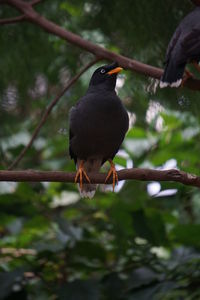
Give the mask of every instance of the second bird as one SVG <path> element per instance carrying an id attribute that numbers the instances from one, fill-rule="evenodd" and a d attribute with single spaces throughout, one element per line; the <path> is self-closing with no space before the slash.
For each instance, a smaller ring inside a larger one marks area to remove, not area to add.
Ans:
<path id="1" fill-rule="evenodd" d="M 177 87 L 184 84 L 188 77 L 193 76 L 187 70 L 185 80 L 183 78 L 185 67 L 188 62 L 192 62 L 196 68 L 196 69 L 200 71 L 200 68 L 198 64 L 200 59 L 200 7 L 198 6 L 181 21 L 173 35 L 167 49 L 166 58 L 166 62 L 165 69 L 160 82 L 160 87 L 163 88 L 168 86 L 173 87 Z"/>
<path id="2" fill-rule="evenodd" d="M 81 196 L 91 198 L 94 196 L 97 186 L 96 184 L 91 184 L 88 173 L 93 172 L 98 172 L 103 164 L 108 160 L 111 166 L 106 181 L 112 176 L 113 180 L 113 189 L 118 179 L 115 167 L 112 161 L 123 141 L 129 125 L 129 121 L 128 114 L 115 90 L 117 74 L 123 69 L 116 63 L 110 65 L 106 65 L 98 68 L 93 74 L 89 84 L 89 87 L 86 93 L 70 111 L 70 145 L 69 150 L 71 158 L 74 159 L 77 169 L 75 181 L 80 183 L 79 188 Z M 83 183 L 84 176 L 88 183 Z"/>

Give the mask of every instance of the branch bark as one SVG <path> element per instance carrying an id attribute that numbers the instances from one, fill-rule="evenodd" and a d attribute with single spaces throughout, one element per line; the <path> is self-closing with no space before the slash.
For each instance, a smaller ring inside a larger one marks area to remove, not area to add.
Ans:
<path id="1" fill-rule="evenodd" d="M 165 181 L 178 182 L 183 184 L 192 186 L 200 188 L 200 177 L 176 169 L 166 170 L 161 171 L 161 170 L 144 169 L 136 168 L 131 169 L 127 169 L 121 170 L 117 172 L 119 181 L 124 180 L 154 181 Z M 74 183 L 76 173 L 69 173 L 58 171 L 43 171 L 28 170 L 24 171 L 0 171 L 0 181 L 28 182 L 69 182 Z M 104 184 L 107 174 L 103 173 L 90 173 L 89 176 L 92 183 L 100 184 Z M 108 184 L 112 183 L 111 177 L 108 181 Z M 86 181 L 83 182 L 87 183 Z"/>
<path id="2" fill-rule="evenodd" d="M 42 117 L 38 125 L 35 129 L 31 138 L 28 144 L 22 150 L 18 156 L 8 168 L 8 170 L 11 170 L 18 165 L 18 164 L 22 159 L 28 150 L 32 145 L 34 141 L 38 135 L 40 130 L 46 121 L 46 120 L 48 116 L 51 112 L 54 107 L 58 102 L 67 90 L 79 79 L 81 75 L 87 71 L 90 67 L 99 61 L 100 58 L 96 58 L 93 60 L 84 67 L 82 69 L 79 73 L 70 80 L 66 86 L 55 98 L 49 105 L 46 109 L 42 116 Z"/>
<path id="3" fill-rule="evenodd" d="M 16 17 L 4 19 L 0 19 L 0 25 L 4 25 L 17 23 L 25 21 L 25 16 L 23 15 L 21 15 Z"/>
<path id="4" fill-rule="evenodd" d="M 33 0 L 30 2 L 31 6 L 32 6 L 36 5 L 42 2 L 44 0 Z"/>
<path id="5" fill-rule="evenodd" d="M 192 0 L 190 1 L 194 3 L 193 4 L 197 5 L 195 6 L 200 6 L 200 0 Z"/>
<path id="6" fill-rule="evenodd" d="M 163 72 L 163 70 L 137 61 L 115 53 L 84 39 L 78 35 L 64 29 L 51 21 L 48 20 L 36 12 L 30 4 L 22 0 L 7 0 L 6 3 L 14 7 L 18 10 L 25 15 L 27 20 L 39 26 L 48 32 L 54 35 L 58 36 L 79 47 L 93 54 L 98 57 L 101 57 L 107 60 L 112 61 L 118 61 L 119 65 L 126 69 L 129 69 L 136 72 L 159 80 Z M 186 81 L 185 86 L 193 90 L 200 90 L 200 80 L 191 78 Z"/>

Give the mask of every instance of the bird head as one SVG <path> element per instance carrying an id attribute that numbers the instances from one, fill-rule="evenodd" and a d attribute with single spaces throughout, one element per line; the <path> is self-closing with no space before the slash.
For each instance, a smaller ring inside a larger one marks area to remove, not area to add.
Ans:
<path id="1" fill-rule="evenodd" d="M 90 82 L 89 87 L 94 87 L 95 85 L 95 88 L 99 87 L 104 89 L 113 90 L 115 89 L 117 75 L 122 69 L 123 68 L 119 67 L 118 63 L 115 62 L 115 63 L 109 65 L 105 65 L 100 67 L 96 69 L 91 78 Z"/>

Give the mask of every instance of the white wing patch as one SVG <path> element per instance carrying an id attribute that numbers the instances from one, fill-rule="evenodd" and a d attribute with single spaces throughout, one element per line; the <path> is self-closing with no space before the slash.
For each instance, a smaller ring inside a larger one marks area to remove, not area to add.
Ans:
<path id="1" fill-rule="evenodd" d="M 160 81 L 160 88 L 164 88 L 168 86 L 173 87 L 171 88 L 175 87 L 176 87 L 176 88 L 180 86 L 182 82 L 182 79 L 178 79 L 177 81 L 172 83 Z"/>

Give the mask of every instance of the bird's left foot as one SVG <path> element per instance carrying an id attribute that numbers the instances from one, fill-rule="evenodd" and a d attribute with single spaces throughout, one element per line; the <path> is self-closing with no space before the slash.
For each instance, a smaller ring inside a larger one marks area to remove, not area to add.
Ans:
<path id="1" fill-rule="evenodd" d="M 82 159 L 81 161 L 77 171 L 75 178 L 75 183 L 79 182 L 78 181 L 79 176 L 80 178 L 80 187 L 81 191 L 83 187 L 83 176 L 85 176 L 85 177 L 88 182 L 88 183 L 92 183 L 91 182 L 85 170 L 84 169 L 84 162 Z"/>
<path id="2" fill-rule="evenodd" d="M 108 160 L 110 164 L 110 169 L 107 176 L 105 180 L 105 184 L 107 182 L 111 175 L 112 175 L 113 179 L 113 185 L 112 183 L 113 189 L 113 191 L 114 193 L 115 185 L 118 184 L 118 175 L 114 164 L 111 159 L 109 160 Z"/>

